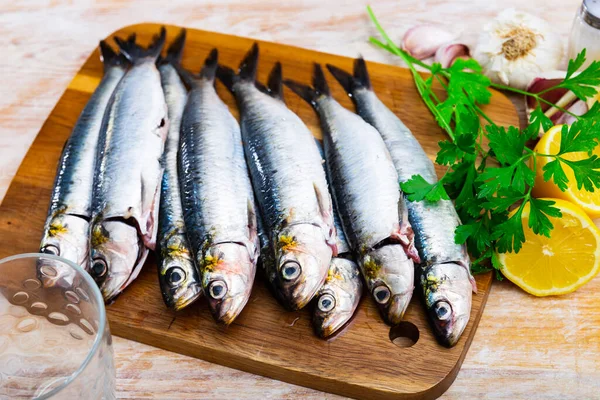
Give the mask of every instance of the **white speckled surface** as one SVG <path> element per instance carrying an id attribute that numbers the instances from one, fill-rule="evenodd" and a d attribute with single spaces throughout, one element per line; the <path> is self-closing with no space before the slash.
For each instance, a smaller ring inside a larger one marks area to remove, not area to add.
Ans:
<path id="1" fill-rule="evenodd" d="M 170 3 L 165 1 L 63 1 L 42 1 L 0 2 L 0 78 L 0 198 L 2 198 L 20 162 L 45 119 L 69 82 L 99 40 L 122 26 L 142 22 L 162 22 L 279 42 L 349 56 L 362 53 L 367 59 L 390 63 L 398 61 L 369 45 L 366 40 L 374 31 L 367 18 L 363 1 L 323 1 L 311 0 L 288 2 L 263 0 L 243 1 L 195 1 L 187 0 Z M 540 299 L 528 295 L 507 282 L 495 282 L 473 343 L 456 381 L 443 399 L 596 398 L 600 397 L 600 311 L 595 300 L 600 289 L 599 277 L 575 293 L 558 298 Z M 238 399 L 283 398 L 333 399 L 338 397 L 219 366 L 115 337 L 118 398 L 234 398 Z M 371 2 L 375 11 L 392 37 L 400 38 L 403 31 L 418 22 L 437 22 L 463 33 L 465 43 L 473 44 L 483 23 L 505 7 L 514 7 L 531 12 L 549 21 L 566 43 L 571 22 L 579 3 L 575 0 L 490 1 L 486 0 L 379 0 Z"/>

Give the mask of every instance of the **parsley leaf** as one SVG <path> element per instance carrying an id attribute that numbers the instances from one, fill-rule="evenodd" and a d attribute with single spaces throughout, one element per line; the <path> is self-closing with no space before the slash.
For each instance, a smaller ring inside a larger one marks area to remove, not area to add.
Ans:
<path id="1" fill-rule="evenodd" d="M 569 60 L 568 64 L 567 73 L 565 79 L 566 80 L 568 79 L 585 63 L 586 59 L 586 49 L 584 49 L 578 54 L 577 55 L 575 59 L 573 59 Z"/>
<path id="2" fill-rule="evenodd" d="M 439 152 L 437 154 L 435 162 L 440 165 L 450 165 L 456 163 L 457 160 L 463 157 L 464 153 L 456 144 L 450 141 L 439 141 L 438 144 L 440 148 Z"/>
<path id="3" fill-rule="evenodd" d="M 517 127 L 512 126 L 507 130 L 503 127 L 495 125 L 487 125 L 486 128 L 490 148 L 494 151 L 496 158 L 501 164 L 506 165 L 517 163 L 523 156 L 527 135 L 522 134 Z"/>
<path id="4" fill-rule="evenodd" d="M 540 133 L 543 133 L 550 129 L 553 125 L 553 123 L 550 118 L 545 115 L 540 106 L 537 106 L 531 114 L 528 127 L 525 130 L 525 136 L 529 139 L 534 139 L 538 137 Z M 595 103 L 595 105 L 599 103 Z"/>
<path id="5" fill-rule="evenodd" d="M 556 184 L 559 189 L 564 192 L 568 189 L 568 183 L 569 181 L 560 163 L 560 159 L 554 159 L 546 164 L 543 168 L 543 178 L 545 182 L 550 181 L 552 178 L 555 185 Z"/>
<path id="6" fill-rule="evenodd" d="M 473 59 L 464 60 L 458 57 L 449 69 L 451 76 L 448 87 L 448 91 L 449 97 L 453 97 L 453 101 L 459 100 L 460 103 L 470 103 L 469 99 L 464 97 L 468 94 L 476 103 L 483 104 L 488 104 L 491 98 L 491 93 L 489 89 L 491 82 L 489 78 L 481 73 L 482 69 L 478 62 Z"/>
<path id="7" fill-rule="evenodd" d="M 568 165 L 573 171 L 577 183 L 577 187 L 580 191 L 583 187 L 587 192 L 592 192 L 596 189 L 600 189 L 600 158 L 596 155 L 592 155 L 590 158 L 576 161 L 572 161 L 561 158 L 560 161 Z"/>
<path id="8" fill-rule="evenodd" d="M 555 217 L 560 218 L 562 215 L 559 209 L 553 206 L 556 201 L 532 198 L 531 198 L 529 202 L 530 209 L 528 226 L 532 229 L 535 234 L 539 234 L 550 237 L 550 233 L 553 228 L 553 225 L 548 217 Z"/>
<path id="9" fill-rule="evenodd" d="M 600 138 L 600 125 L 594 119 L 585 119 L 574 122 L 571 126 L 563 125 L 561 129 L 561 144 L 558 156 L 571 152 L 591 152 L 598 144 L 598 138 Z"/>
<path id="10" fill-rule="evenodd" d="M 517 253 L 521 248 L 523 243 L 525 242 L 525 237 L 522 222 L 523 204 L 512 217 L 507 220 L 495 226 L 493 230 L 493 236 L 496 240 L 496 246 L 498 251 L 502 253 L 513 252 Z"/>
<path id="11" fill-rule="evenodd" d="M 585 62 L 585 48 L 574 60 L 570 60 L 568 66 L 567 74 L 564 81 L 560 83 L 557 87 L 561 87 L 572 91 L 579 99 L 584 100 L 593 96 L 597 93 L 596 87 L 600 85 L 600 61 L 594 61 L 576 76 L 575 73 Z"/>
<path id="12" fill-rule="evenodd" d="M 431 184 L 424 179 L 421 175 L 413 175 L 408 181 L 401 183 L 401 188 L 404 193 L 408 195 L 408 200 L 413 201 L 417 201 L 426 200 L 432 202 L 440 201 L 441 199 L 450 200 L 444 188 L 443 184 L 439 181 L 433 184 Z"/>

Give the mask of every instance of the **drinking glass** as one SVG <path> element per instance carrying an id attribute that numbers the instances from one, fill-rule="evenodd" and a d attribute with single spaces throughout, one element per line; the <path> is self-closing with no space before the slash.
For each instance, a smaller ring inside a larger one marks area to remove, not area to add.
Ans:
<path id="1" fill-rule="evenodd" d="M 32 253 L 13 256 L 0 260 L 0 398 L 77 399 L 115 399 L 115 374 L 111 336 L 107 322 L 103 298 L 93 279 L 80 267 L 69 261 L 53 255 Z"/>

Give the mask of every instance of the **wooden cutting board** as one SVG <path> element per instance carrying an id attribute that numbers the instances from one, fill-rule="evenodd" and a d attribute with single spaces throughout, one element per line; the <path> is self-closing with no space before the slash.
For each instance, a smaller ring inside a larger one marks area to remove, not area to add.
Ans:
<path id="1" fill-rule="evenodd" d="M 287 312 L 278 305 L 259 278 L 247 307 L 230 327 L 214 324 L 204 299 L 177 313 L 168 310 L 163 303 L 159 289 L 155 261 L 151 256 L 138 279 L 107 310 L 113 334 L 234 368 L 321 390 L 363 399 L 430 399 L 441 395 L 455 379 L 471 342 L 483 311 L 492 280 L 491 273 L 477 276 L 478 295 L 474 295 L 470 322 L 458 344 L 450 350 L 436 343 L 419 298 L 416 294 L 406 313 L 406 323 L 395 330 L 383 323 L 372 300 L 365 295 L 355 316 L 343 333 L 327 342 L 313 335 L 309 311 Z M 72 81 L 46 121 L 19 169 L 0 208 L 0 257 L 37 250 L 50 197 L 56 166 L 63 146 L 78 116 L 102 76 L 102 66 L 96 49 Z M 419 98 L 408 70 L 388 65 L 369 63 L 368 67 L 375 92 L 412 130 L 433 160 L 437 151 L 437 142 L 446 137 Z M 282 61 L 284 77 L 307 83 L 311 80 L 312 62 L 329 63 L 349 70 L 353 64 L 351 59 L 273 43 L 260 42 L 259 80 L 264 82 L 275 61 Z M 190 29 L 183 59 L 184 67 L 197 72 L 211 48 L 218 47 L 222 64 L 235 68 L 254 40 Z M 518 125 L 518 116 L 511 102 L 502 94 L 494 93 L 491 104 L 485 111 L 496 123 Z M 321 136 L 316 116 L 306 103 L 287 90 L 285 96 L 288 106 L 301 117 L 317 137 Z M 141 24 L 123 28 L 113 35 L 123 36 L 136 32 L 141 43 L 147 43 L 160 28 L 159 24 Z M 331 76 L 327 75 L 334 97 L 352 110 L 351 101 Z M 219 82 L 217 91 L 237 116 L 237 110 L 231 94 Z M 168 26 L 168 44 L 178 32 L 179 27 Z M 416 340 L 411 348 L 398 346 Z"/>

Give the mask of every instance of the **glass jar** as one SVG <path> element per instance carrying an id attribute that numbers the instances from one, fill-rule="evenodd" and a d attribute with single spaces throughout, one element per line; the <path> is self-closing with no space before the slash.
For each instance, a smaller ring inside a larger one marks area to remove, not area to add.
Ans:
<path id="1" fill-rule="evenodd" d="M 569 59 L 574 59 L 581 50 L 586 49 L 586 62 L 583 67 L 585 67 L 595 60 L 600 60 L 600 0 L 584 0 L 575 18 L 572 26 L 569 40 L 568 55 Z"/>

